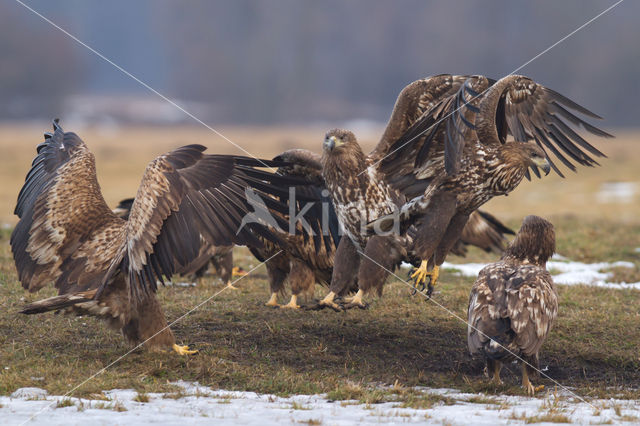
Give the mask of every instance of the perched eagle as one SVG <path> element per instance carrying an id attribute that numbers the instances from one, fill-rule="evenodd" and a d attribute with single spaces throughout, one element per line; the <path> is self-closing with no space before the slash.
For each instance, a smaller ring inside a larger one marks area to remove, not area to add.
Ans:
<path id="1" fill-rule="evenodd" d="M 557 293 L 550 273 L 546 269 L 546 262 L 555 252 L 555 235 L 553 225 L 547 221 L 537 216 L 527 216 L 524 220 L 521 228 L 516 237 L 506 250 L 500 261 L 490 264 L 481 270 L 471 290 L 468 309 L 468 347 L 472 355 L 479 355 L 485 357 L 488 372 L 496 383 L 500 383 L 500 372 L 502 363 L 512 361 L 516 356 L 527 362 L 522 364 L 522 385 L 530 395 L 534 393 L 534 388 L 529 379 L 529 375 L 537 373 L 539 368 L 538 353 L 556 318 L 558 307 Z"/>
<path id="2" fill-rule="evenodd" d="M 260 246 L 261 241 L 278 241 L 279 237 L 259 222 L 243 220 L 253 211 L 245 189 L 253 187 L 255 194 L 265 194 L 264 203 L 273 212 L 277 222 L 286 227 L 287 222 L 278 218 L 289 213 L 288 205 L 276 201 L 273 197 L 287 197 L 289 185 L 302 185 L 301 181 L 262 171 L 259 167 L 280 167 L 282 163 L 235 156 L 202 154 L 206 148 L 200 145 L 188 145 L 158 157 L 147 166 L 127 221 L 118 217 L 106 205 L 97 182 L 94 157 L 85 144 L 75 133 L 65 133 L 55 120 L 53 133 L 45 133 L 45 141 L 37 147 L 37 153 L 18 198 L 15 214 L 20 218 L 10 240 L 19 278 L 25 288 L 33 293 L 52 281 L 58 290 L 58 296 L 27 305 L 22 312 L 29 314 L 62 309 L 103 318 L 112 326 L 121 330 L 127 341 L 136 344 L 143 342 L 150 348 L 172 348 L 181 354 L 190 353 L 187 347 L 177 346 L 155 295 L 156 283 L 171 276 L 198 256 L 202 238 L 213 245 L 250 244 Z"/>
<path id="3" fill-rule="evenodd" d="M 569 167 L 575 168 L 565 155 L 580 164 L 591 166 L 597 164 L 589 155 L 604 156 L 573 130 L 570 125 L 581 126 L 589 132 L 606 137 L 611 136 L 587 123 L 568 110 L 595 118 L 599 117 L 565 97 L 522 76 L 509 76 L 497 81 L 478 76 L 439 75 L 414 82 L 403 89 L 398 98 L 390 119 L 379 143 L 369 155 L 364 154 L 353 133 L 338 129 L 330 130 L 324 139 L 323 174 L 341 223 L 349 238 L 343 238 L 337 251 L 330 291 L 322 302 L 329 305 L 357 277 L 359 289 L 352 303 L 362 305 L 362 294 L 374 288 L 380 292 L 388 274 L 403 258 L 421 265 L 416 274 L 419 280 L 431 275 L 431 284 L 437 282 L 438 268 L 459 239 L 472 212 L 496 195 L 506 195 L 518 185 L 530 168 L 539 175 L 539 167 L 548 173 L 551 167 L 559 171 L 549 160 L 544 146 Z M 428 265 L 435 266 L 429 274 Z M 405 233 L 413 226 L 414 232 Z"/>
<path id="4" fill-rule="evenodd" d="M 231 283 L 232 276 L 237 275 L 242 276 L 247 273 L 240 268 L 233 266 L 233 245 L 216 246 L 209 243 L 203 238 L 202 239 L 198 257 L 188 264 L 183 267 L 178 268 L 177 274 L 192 280 L 196 280 L 201 284 L 204 277 L 208 270 L 210 265 L 214 267 L 216 273 L 227 286 L 231 288 L 236 289 Z M 135 198 L 128 198 L 120 201 L 117 207 L 112 211 L 117 215 L 123 219 L 127 220 Z"/>

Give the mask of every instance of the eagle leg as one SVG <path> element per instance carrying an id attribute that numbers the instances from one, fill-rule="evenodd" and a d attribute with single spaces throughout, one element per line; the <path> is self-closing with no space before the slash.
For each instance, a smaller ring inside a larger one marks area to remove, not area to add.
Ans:
<path id="1" fill-rule="evenodd" d="M 345 310 L 346 309 L 350 309 L 356 307 L 361 308 L 359 309 L 364 309 L 368 308 L 368 304 L 362 300 L 363 296 L 363 290 L 359 289 L 356 294 L 352 297 L 346 297 L 344 298 L 347 303 L 343 306 Z"/>
<path id="2" fill-rule="evenodd" d="M 181 346 L 182 345 L 173 344 L 172 349 L 180 355 L 190 355 L 198 353 L 198 350 L 190 350 L 188 346 L 187 345 Z"/>
<path id="3" fill-rule="evenodd" d="M 231 281 L 227 281 L 226 286 L 228 288 L 232 290 L 238 290 L 238 287 L 234 286 Z"/>
<path id="4" fill-rule="evenodd" d="M 265 304 L 265 306 L 272 307 L 277 307 L 281 306 L 277 303 L 277 292 L 272 292 L 270 298 Z"/>
<path id="5" fill-rule="evenodd" d="M 297 303 L 297 295 L 293 294 L 292 294 L 291 298 L 288 304 L 285 305 L 281 305 L 280 308 L 291 309 L 300 309 L 300 307 Z"/>
<path id="6" fill-rule="evenodd" d="M 249 273 L 248 272 L 237 266 L 234 266 L 232 270 L 232 276 L 241 276 L 239 277 L 245 276 Z"/>
<path id="7" fill-rule="evenodd" d="M 329 307 L 335 310 L 336 311 L 344 311 L 343 307 L 334 301 L 335 297 L 336 297 L 336 293 L 332 291 L 330 291 L 323 299 L 318 302 L 317 309 L 322 309 L 325 307 Z"/>
<path id="8" fill-rule="evenodd" d="M 428 272 L 428 261 L 422 259 L 420 267 L 413 269 L 410 273 L 410 277 L 413 282 L 414 291 L 413 293 L 414 295 L 417 291 L 424 292 L 426 279 L 428 276 L 430 279 L 427 288 L 426 295 L 430 297 L 436 284 L 439 277 L 439 266 L 434 266 L 431 272 Z"/>
<path id="9" fill-rule="evenodd" d="M 500 361 L 487 359 L 487 373 L 491 375 L 490 382 L 498 386 L 503 384 L 503 383 L 500 377 L 500 372 L 502 367 L 502 363 Z"/>
<path id="10" fill-rule="evenodd" d="M 525 390 L 529 396 L 533 396 L 535 392 L 536 389 L 530 381 L 529 378 L 527 369 L 527 365 L 523 363 L 522 366 L 522 386 Z"/>

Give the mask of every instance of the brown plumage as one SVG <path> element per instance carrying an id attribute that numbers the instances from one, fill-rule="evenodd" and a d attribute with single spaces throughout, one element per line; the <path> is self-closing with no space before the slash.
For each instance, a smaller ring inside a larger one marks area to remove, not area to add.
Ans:
<path id="1" fill-rule="evenodd" d="M 231 286 L 231 279 L 234 271 L 233 262 L 233 245 L 216 246 L 209 243 L 202 238 L 198 256 L 193 261 L 186 265 L 179 267 L 176 272 L 180 276 L 192 280 L 201 280 L 209 269 L 210 265 L 214 267 L 217 275 L 227 285 Z M 120 201 L 117 207 L 111 211 L 115 214 L 126 221 L 128 218 L 135 198 L 128 198 Z"/>
<path id="2" fill-rule="evenodd" d="M 414 248 L 420 257 L 440 265 L 461 233 L 470 213 L 495 196 L 509 194 L 532 169 L 539 176 L 539 166 L 547 172 L 552 168 L 562 175 L 545 150 L 547 148 L 568 167 L 575 171 L 575 166 L 565 156 L 582 165 L 591 166 L 598 164 L 590 155 L 605 156 L 574 131 L 566 122 L 600 136 L 611 137 L 574 115 L 569 109 L 593 118 L 598 116 L 561 95 L 522 76 L 511 75 L 496 82 L 480 75 L 466 78 L 448 77 L 458 81 L 458 89 L 453 93 L 443 98 L 417 120 L 392 144 L 389 156 L 382 158 L 380 168 L 390 185 L 413 200 L 402 207 L 399 217 L 402 228 L 414 223 L 430 232 L 419 232 Z"/>
<path id="3" fill-rule="evenodd" d="M 297 301 L 300 294 L 307 293 L 312 293 L 315 283 L 329 285 L 332 274 L 335 250 L 340 240 L 339 223 L 332 204 L 326 193 L 326 189 L 321 172 L 320 156 L 310 151 L 302 149 L 293 149 L 283 152 L 272 160 L 288 164 L 279 168 L 278 173 L 283 176 L 308 179 L 312 184 L 305 187 L 304 190 L 313 192 L 315 197 L 319 198 L 321 202 L 312 206 L 311 214 L 315 217 L 323 217 L 322 229 L 314 230 L 323 234 L 322 244 L 317 244 L 316 240 L 306 237 L 301 232 L 287 239 L 287 247 L 283 250 L 268 241 L 263 241 L 263 247 L 249 246 L 250 251 L 261 261 L 276 255 L 266 266 L 269 278 L 271 296 L 266 306 L 277 306 L 294 309 L 299 308 Z M 277 300 L 278 293 L 282 292 L 286 281 L 290 283 L 292 295 L 290 302 L 285 305 L 278 305 Z"/>
<path id="4" fill-rule="evenodd" d="M 172 347 L 184 354 L 185 349 L 176 345 L 155 295 L 156 283 L 171 276 L 198 256 L 202 238 L 214 245 L 249 244 L 260 246 L 260 240 L 278 241 L 279 237 L 259 223 L 249 223 L 240 229 L 242 218 L 252 210 L 245 194 L 245 188 L 254 188 L 255 192 L 284 197 L 288 195 L 287 185 L 303 183 L 257 169 L 266 165 L 277 168 L 281 163 L 243 157 L 202 154 L 205 148 L 199 145 L 184 146 L 153 160 L 147 167 L 127 221 L 117 217 L 106 205 L 96 178 L 94 156 L 75 133 L 64 133 L 55 120 L 53 133 L 46 134 L 20 193 L 15 211 L 20 219 L 10 239 L 19 278 L 25 288 L 33 292 L 53 281 L 60 295 L 24 307 L 23 313 L 36 313 L 64 308 L 101 317 L 121 330 L 127 340 L 133 343 L 144 342 L 150 348 Z M 283 215 L 288 213 L 287 205 L 265 196 L 267 206 Z M 287 221 L 279 220 L 285 228 Z"/>
<path id="5" fill-rule="evenodd" d="M 411 83 L 401 91 L 382 139 L 370 155 L 365 155 L 351 132 L 337 129 L 327 133 L 324 144 L 323 173 L 340 219 L 349 237 L 340 244 L 354 245 L 336 258 L 349 265 L 343 269 L 337 262 L 330 292 L 338 294 L 344 285 L 354 279 L 353 266 L 363 275 L 357 279 L 361 290 L 381 289 L 387 274 L 402 257 L 422 261 L 420 271 L 426 273 L 429 265 L 440 265 L 458 241 L 471 213 L 494 196 L 509 194 L 531 170 L 539 174 L 538 167 L 559 169 L 548 161 L 544 146 L 569 167 L 575 167 L 564 155 L 583 166 L 597 164 L 589 155 L 604 156 L 567 125 L 583 126 L 587 131 L 602 136 L 611 136 L 575 116 L 568 108 L 590 117 L 596 115 L 560 95 L 522 76 L 508 76 L 496 82 L 483 77 L 440 75 Z M 364 267 L 357 268 L 360 260 L 347 258 L 359 252 L 364 252 Z M 413 241 L 405 233 L 412 226 L 417 227 Z M 366 248 L 370 241 L 380 239 L 385 242 L 376 242 L 369 253 Z M 395 237 L 379 235 L 384 232 L 399 234 Z M 434 267 L 432 282 L 438 274 Z M 516 140 L 507 140 L 509 134 Z"/>
<path id="6" fill-rule="evenodd" d="M 557 315 L 558 303 L 556 290 L 551 276 L 546 269 L 546 262 L 555 252 L 555 235 L 553 225 L 547 221 L 537 216 L 526 216 L 520 230 L 499 261 L 491 264 L 481 270 L 471 290 L 468 309 L 468 347 L 472 355 L 479 355 L 486 359 L 488 372 L 493 376 L 493 380 L 500 382 L 499 376 L 502 363 L 513 360 L 515 356 L 522 358 L 533 367 L 523 363 L 522 368 L 523 375 L 522 384 L 529 393 L 533 394 L 534 388 L 529 379 L 529 375 L 537 373 L 539 350 L 550 330 Z"/>

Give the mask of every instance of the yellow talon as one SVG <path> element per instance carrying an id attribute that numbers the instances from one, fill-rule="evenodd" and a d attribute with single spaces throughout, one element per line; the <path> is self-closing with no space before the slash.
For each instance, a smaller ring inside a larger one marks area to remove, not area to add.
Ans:
<path id="1" fill-rule="evenodd" d="M 277 302 L 277 293 L 275 292 L 271 294 L 270 298 L 265 304 L 265 306 L 272 307 L 278 307 L 279 305 Z"/>
<path id="2" fill-rule="evenodd" d="M 230 289 L 234 290 L 238 290 L 238 287 L 236 287 L 230 282 L 232 281 L 228 281 L 226 285 L 226 287 L 228 287 Z"/>
<path id="3" fill-rule="evenodd" d="M 198 350 L 190 350 L 188 346 L 186 345 L 182 346 L 175 344 L 173 344 L 172 349 L 180 355 L 190 355 L 198 353 Z"/>
<path id="4" fill-rule="evenodd" d="M 420 266 L 414 270 L 410 277 L 415 280 L 414 281 L 414 287 L 416 287 L 420 284 L 424 282 L 429 274 L 427 270 L 427 267 L 428 263 L 426 260 L 422 260 Z"/>
<path id="5" fill-rule="evenodd" d="M 232 270 L 232 275 L 235 276 L 246 276 L 248 273 L 244 270 L 241 268 L 237 266 L 234 266 Z"/>
<path id="6" fill-rule="evenodd" d="M 280 306 L 281 308 L 294 309 L 300 309 L 300 307 L 297 303 L 297 295 L 292 295 L 290 300 L 288 304 Z"/>
<path id="7" fill-rule="evenodd" d="M 540 385 L 534 388 L 535 392 L 538 392 L 544 390 L 545 386 L 544 385 Z"/>

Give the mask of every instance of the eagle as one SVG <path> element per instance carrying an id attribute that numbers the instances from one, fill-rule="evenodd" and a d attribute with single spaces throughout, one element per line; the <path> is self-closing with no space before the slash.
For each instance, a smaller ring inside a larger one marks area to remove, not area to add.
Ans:
<path id="1" fill-rule="evenodd" d="M 538 353 L 556 318 L 558 307 L 558 297 L 551 275 L 546 269 L 546 262 L 555 252 L 555 235 L 553 225 L 544 219 L 536 216 L 528 216 L 523 220 L 522 227 L 499 261 L 488 265 L 480 271 L 470 293 L 468 309 L 468 347 L 471 354 L 486 358 L 487 372 L 491 375 L 494 382 L 500 384 L 500 372 L 502 363 L 511 361 L 516 358 L 522 361 L 522 386 L 531 396 L 535 390 L 528 376 L 538 373 L 539 367 Z"/>
<path id="2" fill-rule="evenodd" d="M 332 276 L 336 249 L 340 242 L 342 233 L 337 215 L 322 175 L 321 155 L 305 149 L 291 149 L 280 154 L 272 159 L 287 165 L 279 167 L 277 173 L 283 176 L 298 178 L 304 177 L 313 183 L 304 189 L 315 191 L 321 202 L 320 211 L 316 212 L 312 217 L 323 216 L 323 236 L 325 243 L 321 247 L 301 233 L 289 237 L 287 249 L 282 250 L 268 241 L 264 241 L 262 248 L 249 246 L 250 251 L 260 260 L 268 258 L 279 252 L 273 259 L 266 264 L 271 294 L 266 306 L 299 309 L 298 298 L 300 294 L 312 293 L 316 283 L 325 286 L 330 286 Z M 504 235 L 515 233 L 489 213 L 479 210 L 472 214 L 470 219 L 452 253 L 464 257 L 467 245 L 474 245 L 488 252 L 503 253 L 507 240 Z M 291 288 L 291 299 L 286 305 L 277 304 L 278 293 L 282 292 L 287 281 Z M 359 289 L 355 280 L 343 293 L 353 293 Z M 344 305 L 336 305 L 339 311 Z M 321 306 L 310 306 L 314 309 Z"/>
<path id="3" fill-rule="evenodd" d="M 242 268 L 233 266 L 233 245 L 216 246 L 209 243 L 203 238 L 202 239 L 198 257 L 188 264 L 178 269 L 177 274 L 202 284 L 204 276 L 209 269 L 209 265 L 213 266 L 217 274 L 224 283 L 231 289 L 236 289 L 231 282 L 232 276 L 243 276 L 247 274 Z M 127 221 L 134 201 L 134 198 L 127 198 L 120 201 L 117 207 L 112 212 Z"/>
<path id="4" fill-rule="evenodd" d="M 287 197 L 289 186 L 304 183 L 260 169 L 281 166 L 278 162 L 238 156 L 204 154 L 206 147 L 199 145 L 187 145 L 157 157 L 147 166 L 127 220 L 121 219 L 108 208 L 97 181 L 94 155 L 74 132 L 65 132 L 55 119 L 53 133 L 46 133 L 44 142 L 37 147 L 37 154 L 18 197 L 15 213 L 20 219 L 11 236 L 10 242 L 19 278 L 24 288 L 34 292 L 53 281 L 60 295 L 26 305 L 22 312 L 30 315 L 57 309 L 101 317 L 112 327 L 120 330 L 127 341 L 154 349 L 171 348 L 180 354 L 194 353 L 186 346 L 177 345 L 155 295 L 158 281 L 163 282 L 198 256 L 202 238 L 213 245 L 250 244 L 259 246 L 261 240 L 276 242 L 281 238 L 258 221 L 245 220 L 253 211 L 248 194 L 250 188 L 257 196 L 264 193 L 264 203 L 273 214 L 276 225 L 287 226 L 287 221 L 279 219 L 290 211 L 288 205 L 276 201 L 275 197 Z"/>
<path id="5" fill-rule="evenodd" d="M 589 124 L 573 112 L 592 118 L 601 118 L 582 106 L 524 76 L 511 75 L 497 81 L 481 76 L 463 76 L 442 74 L 413 82 L 401 91 L 383 135 L 374 150 L 368 156 L 363 152 L 354 134 L 348 130 L 334 129 L 327 132 L 323 145 L 323 175 L 346 235 L 338 247 L 330 291 L 321 303 L 333 305 L 333 299 L 357 277 L 359 290 L 350 304 L 362 306 L 362 294 L 376 288 L 380 294 L 387 275 L 403 258 L 420 265 L 414 275 L 418 282 L 430 276 L 432 286 L 437 282 L 439 267 L 458 240 L 471 214 L 491 198 L 511 192 L 531 170 L 539 176 L 540 168 L 547 174 L 552 168 L 561 174 L 546 149 L 568 167 L 575 171 L 574 162 L 587 166 L 598 165 L 592 156 L 605 157 L 572 128 L 579 127 L 599 136 L 612 136 Z"/>
<path id="6" fill-rule="evenodd" d="M 264 240 L 261 247 L 248 245 L 250 252 L 259 260 L 273 258 L 266 265 L 270 289 L 270 297 L 265 306 L 298 309 L 298 297 L 303 293 L 312 292 L 315 283 L 328 286 L 330 282 L 333 268 L 335 250 L 341 238 L 338 219 L 326 189 L 321 172 L 320 155 L 306 149 L 290 149 L 276 156 L 272 159 L 285 165 L 278 168 L 277 174 L 286 177 L 307 179 L 311 184 L 302 187 L 295 187 L 296 192 L 302 190 L 312 192 L 311 197 L 318 198 L 319 202 L 307 205 L 313 217 L 323 217 L 322 227 L 310 231 L 321 232 L 323 244 L 318 244 L 318 239 L 309 239 L 305 233 L 299 232 L 287 238 L 287 248 L 283 250 L 271 242 Z M 287 280 L 292 290 L 290 301 L 284 305 L 279 305 L 277 301 L 278 293 L 284 292 L 284 285 Z"/>

